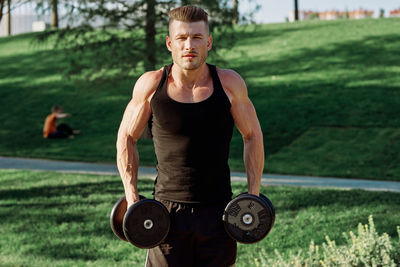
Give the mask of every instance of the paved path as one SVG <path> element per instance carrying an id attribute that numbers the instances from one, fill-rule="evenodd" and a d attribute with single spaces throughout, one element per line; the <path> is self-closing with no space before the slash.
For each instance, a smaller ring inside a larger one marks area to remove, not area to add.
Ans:
<path id="1" fill-rule="evenodd" d="M 281 185 L 303 187 L 311 187 L 349 189 L 359 189 L 375 191 L 385 191 L 400 192 L 400 182 L 380 181 L 353 179 L 349 179 L 325 177 L 295 176 L 291 175 L 264 174 L 262 178 L 262 184 L 267 185 Z M 59 172 L 72 173 L 102 174 L 107 175 L 119 175 L 115 164 L 108 164 L 73 162 L 39 159 L 32 159 L 5 157 L 0 157 L 0 169 L 14 169 L 37 170 L 55 171 Z M 139 176 L 154 179 L 156 176 L 156 169 L 152 167 L 139 167 Z M 232 181 L 246 181 L 246 173 L 232 172 L 231 177 Z"/>

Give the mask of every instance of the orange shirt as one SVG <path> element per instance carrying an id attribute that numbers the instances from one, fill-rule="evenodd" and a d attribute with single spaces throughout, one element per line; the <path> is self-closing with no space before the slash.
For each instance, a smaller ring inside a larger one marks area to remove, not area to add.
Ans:
<path id="1" fill-rule="evenodd" d="M 57 122 L 56 114 L 52 113 L 53 114 L 48 115 L 45 120 L 43 131 L 43 137 L 46 138 L 48 137 L 50 133 L 52 133 L 56 131 L 56 120 Z"/>

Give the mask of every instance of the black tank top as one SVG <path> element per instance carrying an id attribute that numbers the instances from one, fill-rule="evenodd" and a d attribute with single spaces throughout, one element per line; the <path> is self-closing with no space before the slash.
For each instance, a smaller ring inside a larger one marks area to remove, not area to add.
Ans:
<path id="1" fill-rule="evenodd" d="M 155 183 L 154 193 L 157 198 L 186 203 L 206 203 L 224 201 L 229 201 L 232 196 L 230 181 L 230 170 L 228 164 L 229 147 L 232 136 L 234 123 L 230 112 L 231 104 L 221 85 L 215 66 L 208 65 L 213 82 L 213 91 L 210 97 L 200 102 L 192 103 L 184 103 L 176 101 L 169 97 L 167 93 L 167 83 L 172 64 L 164 67 L 162 78 L 151 100 L 152 117 L 149 121 L 149 127 L 152 133 L 156 156 L 158 161 L 157 168 L 158 173 Z"/>

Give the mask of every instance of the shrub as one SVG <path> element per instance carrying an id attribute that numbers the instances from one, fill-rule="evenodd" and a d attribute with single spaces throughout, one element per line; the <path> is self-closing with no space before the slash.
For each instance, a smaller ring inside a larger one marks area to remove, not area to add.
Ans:
<path id="1" fill-rule="evenodd" d="M 323 267 L 338 266 L 371 266 L 376 267 L 385 266 L 397 266 L 400 260 L 400 227 L 397 228 L 399 239 L 392 244 L 389 235 L 385 233 L 380 236 L 376 231 L 374 224 L 372 215 L 369 215 L 369 225 L 359 224 L 357 234 L 355 234 L 351 231 L 343 234 L 345 238 L 346 244 L 342 246 L 337 246 L 335 241 L 330 240 L 329 236 L 325 236 L 326 242 L 320 247 L 311 241 L 307 255 L 300 249 L 297 254 L 290 254 L 286 260 L 276 249 L 275 251 L 277 258 L 273 259 L 267 257 L 264 249 L 260 253 L 260 257 L 255 262 L 255 266 L 298 267 L 304 267 L 319 266 Z"/>

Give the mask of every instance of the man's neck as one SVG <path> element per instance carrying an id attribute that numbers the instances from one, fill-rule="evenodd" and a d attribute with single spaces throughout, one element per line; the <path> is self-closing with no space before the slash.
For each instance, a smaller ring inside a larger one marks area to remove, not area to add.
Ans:
<path id="1" fill-rule="evenodd" d="M 176 64 L 174 64 L 171 71 L 171 75 L 173 79 L 174 83 L 185 89 L 191 89 L 196 87 L 197 86 L 202 85 L 203 82 L 207 80 L 209 75 L 209 71 L 208 67 L 205 62 L 199 68 L 191 70 L 186 70 L 181 68 Z"/>

